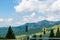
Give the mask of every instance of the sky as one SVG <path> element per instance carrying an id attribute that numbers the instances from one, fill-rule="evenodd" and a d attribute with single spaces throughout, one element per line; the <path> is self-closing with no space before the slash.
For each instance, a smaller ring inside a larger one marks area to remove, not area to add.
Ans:
<path id="1" fill-rule="evenodd" d="M 60 0 L 0 0 L 0 27 L 7 27 L 11 25 L 12 26 L 17 26 L 22 25 L 26 23 L 29 23 L 36 22 L 44 20 L 55 21 L 60 21 Z"/>

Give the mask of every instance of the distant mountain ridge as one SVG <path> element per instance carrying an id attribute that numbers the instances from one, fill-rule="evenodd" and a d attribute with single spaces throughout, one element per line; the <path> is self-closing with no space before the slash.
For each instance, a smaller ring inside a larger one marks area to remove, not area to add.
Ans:
<path id="1" fill-rule="evenodd" d="M 19 26 L 16 27 L 21 27 L 22 30 L 24 28 L 22 27 L 28 26 L 30 28 L 41 27 L 47 27 L 55 25 L 60 24 L 60 21 L 52 21 L 42 20 L 44 21 L 40 21 L 36 23 L 27 23 L 23 25 Z"/>
<path id="2" fill-rule="evenodd" d="M 60 21 L 54 21 L 56 22 L 52 21 L 42 20 L 44 21 L 40 21 L 36 23 L 27 23 L 23 25 L 14 27 L 12 27 L 13 32 L 14 30 L 15 35 L 21 35 L 25 33 L 25 27 L 28 26 L 29 32 L 30 34 L 35 33 L 40 31 L 41 28 L 46 27 L 53 27 L 51 26 L 60 24 Z M 4 27 L 2 28 L 0 28 L 0 34 L 1 36 L 5 36 L 7 32 L 8 28 L 7 26 L 6 28 Z M 35 31 L 33 32 L 32 30 L 36 30 L 36 32 Z"/>

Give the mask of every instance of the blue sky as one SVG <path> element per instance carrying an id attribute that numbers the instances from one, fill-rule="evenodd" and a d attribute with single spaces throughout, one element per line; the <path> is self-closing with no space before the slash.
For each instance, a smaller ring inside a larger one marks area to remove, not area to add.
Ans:
<path id="1" fill-rule="evenodd" d="M 26 23 L 36 22 L 44 20 L 55 21 L 60 21 L 60 16 L 59 18 L 60 14 L 60 0 L 0 0 L 0 27 L 5 27 L 10 26 L 8 25 L 15 26 L 22 25 Z"/>

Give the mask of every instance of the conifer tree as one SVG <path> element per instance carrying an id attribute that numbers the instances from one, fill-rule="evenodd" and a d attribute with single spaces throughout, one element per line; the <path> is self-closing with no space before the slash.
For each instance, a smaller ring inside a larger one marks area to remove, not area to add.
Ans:
<path id="1" fill-rule="evenodd" d="M 55 37 L 54 34 L 53 28 L 50 33 L 49 40 L 53 40 L 55 39 L 51 39 Z"/>
<path id="2" fill-rule="evenodd" d="M 56 38 L 60 38 L 60 33 L 59 28 L 58 26 L 56 34 Z M 56 40 L 60 40 L 60 39 L 56 39 Z"/>
<path id="3" fill-rule="evenodd" d="M 38 36 L 41 38 L 38 40 L 42 40 L 42 35 Z"/>
<path id="4" fill-rule="evenodd" d="M 44 28 L 44 34 L 46 34 L 46 28 Z"/>
<path id="5" fill-rule="evenodd" d="M 26 26 L 26 32 L 28 32 L 28 26 Z"/>
<path id="6" fill-rule="evenodd" d="M 11 26 L 9 26 L 8 31 L 5 37 L 7 39 L 15 39 L 15 36 L 11 28 Z"/>
<path id="7" fill-rule="evenodd" d="M 29 40 L 29 36 L 27 36 L 27 40 Z"/>
<path id="8" fill-rule="evenodd" d="M 32 39 L 33 37 L 33 40 L 36 40 L 36 35 L 33 35 Z"/>
<path id="9" fill-rule="evenodd" d="M 59 28 L 57 28 L 56 37 L 60 37 L 60 33 Z"/>

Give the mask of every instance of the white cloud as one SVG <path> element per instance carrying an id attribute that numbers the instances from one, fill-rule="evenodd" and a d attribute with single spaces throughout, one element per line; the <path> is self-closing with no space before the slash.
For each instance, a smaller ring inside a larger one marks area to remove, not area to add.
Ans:
<path id="1" fill-rule="evenodd" d="M 10 22 L 14 20 L 12 18 L 8 18 L 7 21 Z"/>
<path id="2" fill-rule="evenodd" d="M 31 15 L 23 16 L 23 18 L 24 22 L 28 22 L 33 20 L 36 15 L 34 11 Z"/>
<path id="3" fill-rule="evenodd" d="M 4 26 L 4 25 L 12 25 L 13 24 L 12 21 L 13 21 L 13 18 L 0 18 L 0 25 Z M 3 25 L 2 25 L 3 24 Z"/>
<path id="4" fill-rule="evenodd" d="M 45 17 L 41 16 L 39 17 L 38 17 L 37 21 L 38 19 L 38 21 L 45 20 Z"/>
<path id="5" fill-rule="evenodd" d="M 2 18 L 0 18 L 0 22 L 3 22 L 5 20 Z"/>
<path id="6" fill-rule="evenodd" d="M 17 26 L 25 24 L 27 22 L 19 21 L 15 23 L 14 26 Z"/>
<path id="7" fill-rule="evenodd" d="M 5 23 L 6 25 L 10 25 L 15 24 L 13 22 L 13 18 L 7 18 L 6 20 L 5 18 Z"/>
<path id="8" fill-rule="evenodd" d="M 34 0 L 27 0 L 29 1 L 25 0 L 21 0 L 23 1 L 19 3 L 20 4 L 14 7 L 17 13 L 18 12 L 25 12 L 32 11 L 45 12 L 45 11 L 52 2 L 56 0 L 44 0 L 46 1 L 42 0 L 44 1 Z"/>
<path id="9" fill-rule="evenodd" d="M 40 13 L 45 13 L 47 10 L 47 12 L 50 11 L 60 10 L 60 0 L 39 0 L 41 1 L 37 0 L 27 0 L 29 1 L 25 0 L 21 0 L 23 1 L 21 2 L 16 6 L 14 7 L 17 13 L 18 12 L 25 12 L 23 13 L 27 12 L 31 11 L 29 12 L 34 11 L 36 11 Z"/>
<path id="10" fill-rule="evenodd" d="M 60 10 L 60 0 L 55 1 L 50 7 L 51 12 L 52 11 L 56 10 Z"/>
<path id="11" fill-rule="evenodd" d="M 23 23 L 28 23 L 35 22 L 43 20 L 45 20 L 45 17 L 42 16 L 36 17 L 36 13 L 34 11 L 32 14 L 28 16 L 28 15 L 23 17 Z"/>
<path id="12" fill-rule="evenodd" d="M 9 18 L 5 19 L 4 18 L 0 18 L 0 22 L 9 22 L 13 21 L 13 18 Z"/>
<path id="13" fill-rule="evenodd" d="M 44 1 L 40 0 L 27 0 L 29 1 L 25 0 L 21 0 L 23 1 L 19 3 L 20 4 L 14 7 L 17 13 L 18 12 L 23 12 L 23 13 L 27 12 L 31 11 L 29 12 L 36 11 L 40 13 L 48 14 L 50 15 L 51 14 L 56 14 L 52 12 L 54 12 L 59 9 L 60 9 L 60 0 L 42 0 Z M 46 12 L 47 13 L 45 13 L 45 12 Z"/>
<path id="14" fill-rule="evenodd" d="M 29 16 L 34 17 L 35 15 L 35 13 L 34 12 Z"/>
<path id="15" fill-rule="evenodd" d="M 53 21 L 54 21 L 55 17 L 51 16 L 52 17 L 47 17 L 46 20 Z"/>

